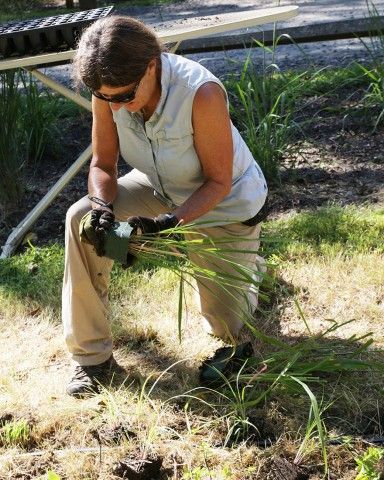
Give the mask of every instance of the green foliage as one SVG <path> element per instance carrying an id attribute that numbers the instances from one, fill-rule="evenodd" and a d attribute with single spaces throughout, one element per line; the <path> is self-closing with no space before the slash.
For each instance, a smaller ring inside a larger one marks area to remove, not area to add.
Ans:
<path id="1" fill-rule="evenodd" d="M 358 475 L 357 475 L 355 480 L 380 480 L 383 478 L 384 470 L 384 449 L 375 447 L 369 447 L 363 456 L 359 457 L 356 459 Z"/>
<path id="2" fill-rule="evenodd" d="M 230 79 L 227 84 L 230 95 L 234 95 L 236 99 L 231 105 L 231 113 L 235 122 L 242 134 L 254 157 L 260 166 L 269 182 L 279 182 L 279 162 L 286 152 L 294 131 L 293 112 L 295 102 L 300 90 L 301 74 L 294 75 L 289 79 L 277 71 L 274 65 L 266 66 L 260 74 L 252 65 L 249 55 L 239 79 Z"/>
<path id="3" fill-rule="evenodd" d="M 63 248 L 56 244 L 41 248 L 30 248 L 22 255 L 0 260 L 0 296 L 11 299 L 28 299 L 36 302 L 40 305 L 48 306 L 59 307 L 60 303 L 60 297 L 63 269 L 63 259 L 64 255 Z"/>
<path id="4" fill-rule="evenodd" d="M 312 71 L 310 70 L 303 72 L 301 79 L 303 80 L 300 89 L 300 97 L 307 97 L 323 95 L 330 96 L 347 87 L 354 89 L 361 87 L 366 87 L 368 83 L 366 77 L 362 71 L 360 65 L 356 63 L 354 63 L 348 66 L 340 68 L 331 67 L 327 67 Z M 297 74 L 288 72 L 285 76 L 289 79 Z"/>
<path id="5" fill-rule="evenodd" d="M 368 53 L 374 66 L 372 69 L 359 65 L 362 72 L 366 78 L 369 84 L 364 98 L 364 102 L 369 109 L 378 112 L 374 124 L 374 131 L 383 123 L 384 117 L 384 65 L 382 60 L 384 53 L 384 26 L 380 15 L 373 1 L 367 0 L 366 3 L 371 26 L 370 31 L 369 40 L 367 41 L 360 39 Z"/>
<path id="6" fill-rule="evenodd" d="M 378 64 L 375 68 L 371 69 L 367 68 L 361 64 L 360 67 L 362 71 L 370 83 L 368 87 L 364 96 L 364 102 L 366 106 L 370 109 L 372 115 L 372 110 L 376 110 L 378 112 L 375 119 L 374 124 L 374 131 L 383 123 L 384 117 L 384 65 Z"/>
<path id="7" fill-rule="evenodd" d="M 0 430 L 0 444 L 5 447 L 9 447 L 18 446 L 22 447 L 28 444 L 30 440 L 31 436 L 31 429 L 30 425 L 27 420 L 23 419 L 8 421 Z"/>
<path id="8" fill-rule="evenodd" d="M 299 213 L 287 219 L 266 222 L 264 226 L 264 235 L 271 240 L 264 248 L 270 253 L 272 252 L 280 254 L 286 253 L 295 255 L 308 253 L 325 254 L 335 254 L 340 253 L 350 255 L 357 252 L 362 253 L 373 251 L 384 252 L 384 210 L 374 210 L 366 208 L 359 208 L 352 206 L 343 207 L 335 205 L 330 205 L 316 210 Z"/>
<path id="9" fill-rule="evenodd" d="M 46 480 L 61 480 L 61 477 L 58 475 L 53 471 L 49 470 L 47 473 L 46 478 Z"/>
<path id="10" fill-rule="evenodd" d="M 18 86 L 20 75 L 15 71 L 7 71 L 0 74 L 0 123 L 1 127 L 0 138 L 0 168 L 1 172 L 0 181 L 0 204 L 12 203 L 16 203 L 23 193 L 23 185 L 20 180 L 26 160 L 26 154 L 24 146 L 26 142 L 26 132 L 20 126 L 20 113 L 22 105 L 22 98 Z"/>
<path id="11" fill-rule="evenodd" d="M 221 480 L 229 480 L 233 478 L 231 470 L 228 466 L 224 465 L 219 471 L 221 472 L 213 471 L 206 467 L 194 467 L 191 471 L 190 469 L 186 470 L 186 468 L 183 473 L 182 480 L 203 480 L 211 478 L 217 478 Z"/>
<path id="12" fill-rule="evenodd" d="M 56 140 L 59 133 L 55 123 L 58 118 L 65 112 L 65 106 L 58 96 L 39 89 L 37 84 L 33 79 L 32 74 L 27 77 L 23 76 L 24 89 L 22 99 L 22 109 L 19 113 L 22 125 L 21 126 L 27 137 L 27 142 L 26 147 L 28 160 L 33 163 L 39 163 L 47 149 L 53 149 L 57 144 Z"/>
<path id="13" fill-rule="evenodd" d="M 33 165 L 40 162 L 47 149 L 54 154 L 58 147 L 58 130 L 56 126 L 56 119 L 66 115 L 71 115 L 78 112 L 78 107 L 75 111 L 70 102 L 39 88 L 31 75 L 10 70 L 0 74 L 0 120 L 2 128 L 0 134 L 0 167 L 3 173 L 0 182 L 0 204 L 16 204 L 22 196 L 24 188 L 23 181 L 23 173 L 29 162 Z"/>

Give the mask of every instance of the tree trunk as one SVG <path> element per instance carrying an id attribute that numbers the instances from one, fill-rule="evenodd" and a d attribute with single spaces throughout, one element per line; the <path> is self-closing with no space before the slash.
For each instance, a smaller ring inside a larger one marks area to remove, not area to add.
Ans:
<path id="1" fill-rule="evenodd" d="M 74 0 L 66 0 L 66 8 L 74 8 Z"/>
<path id="2" fill-rule="evenodd" d="M 79 0 L 79 4 L 80 10 L 86 10 L 90 9 L 97 8 L 97 0 Z"/>

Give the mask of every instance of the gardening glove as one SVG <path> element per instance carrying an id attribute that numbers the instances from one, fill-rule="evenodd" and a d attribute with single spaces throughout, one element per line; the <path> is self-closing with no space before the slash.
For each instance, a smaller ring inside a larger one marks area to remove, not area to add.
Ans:
<path id="1" fill-rule="evenodd" d="M 223 347 L 218 349 L 212 357 L 204 361 L 200 368 L 200 380 L 202 384 L 211 385 L 219 384 L 223 382 L 223 376 L 227 376 L 232 373 L 238 371 L 248 358 L 252 357 L 253 353 L 253 348 L 250 342 L 246 342 L 234 347 Z"/>
<path id="2" fill-rule="evenodd" d="M 114 222 L 112 227 L 107 230 L 102 230 L 96 231 L 93 225 L 94 217 L 94 211 L 91 210 L 81 218 L 79 232 L 81 241 L 93 245 L 98 256 L 104 256 L 116 261 L 120 262 L 123 267 L 131 266 L 134 258 L 132 254 L 128 252 L 129 239 L 133 230 L 131 226 L 126 222 Z"/>
<path id="3" fill-rule="evenodd" d="M 176 216 L 170 213 L 165 214 L 161 214 L 154 218 L 138 216 L 129 217 L 127 221 L 133 229 L 133 235 L 137 235 L 156 234 L 164 230 L 176 227 L 180 223 Z"/>
<path id="4" fill-rule="evenodd" d="M 93 245 L 98 256 L 104 256 L 105 252 L 104 248 L 105 238 L 105 234 L 113 227 L 115 218 L 113 212 L 113 207 L 111 203 L 108 203 L 96 197 L 88 197 L 92 202 L 96 203 L 100 206 L 91 210 L 81 219 L 79 231 L 81 241 Z"/>
<path id="5" fill-rule="evenodd" d="M 94 203 L 100 205 L 92 210 L 92 225 L 97 233 L 104 233 L 111 229 L 115 221 L 115 217 L 113 211 L 113 207 L 112 203 L 106 202 L 103 200 L 92 196 L 87 197 Z"/>

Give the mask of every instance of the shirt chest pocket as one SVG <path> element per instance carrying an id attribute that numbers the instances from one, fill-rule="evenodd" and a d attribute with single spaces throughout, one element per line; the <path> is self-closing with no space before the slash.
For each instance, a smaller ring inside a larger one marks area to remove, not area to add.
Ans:
<path id="1" fill-rule="evenodd" d="M 155 154 L 158 173 L 163 176 L 174 182 L 186 183 L 193 182 L 202 178 L 202 171 L 201 164 L 194 147 L 193 139 L 193 135 L 188 133 L 181 136 L 174 135 L 170 132 L 160 131 L 156 136 L 156 150 Z"/>

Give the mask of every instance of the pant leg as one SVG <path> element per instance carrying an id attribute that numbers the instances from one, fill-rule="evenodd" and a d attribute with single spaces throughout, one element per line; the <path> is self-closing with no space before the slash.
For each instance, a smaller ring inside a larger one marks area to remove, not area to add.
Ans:
<path id="1" fill-rule="evenodd" d="M 62 314 L 64 330 L 64 334 L 68 349 L 74 361 L 81 365 L 95 365 L 103 362 L 108 359 L 112 351 L 112 342 L 110 325 L 107 319 L 108 287 L 113 261 L 104 257 L 98 257 L 91 246 L 80 241 L 79 234 L 79 224 L 82 217 L 89 210 L 91 205 L 88 198 L 84 197 L 68 209 L 66 220 L 65 247 L 65 265 L 62 295 Z M 115 219 L 125 221 L 130 215 L 153 216 L 167 212 L 169 208 L 153 196 L 153 189 L 144 175 L 134 170 L 118 180 L 118 192 L 114 205 Z"/>
<path id="2" fill-rule="evenodd" d="M 215 282 L 204 279 L 197 279 L 200 307 L 205 329 L 211 334 L 227 340 L 237 336 L 247 317 L 248 322 L 257 305 L 258 289 L 251 285 L 248 290 L 237 289 L 230 286 L 228 293 Z M 241 265 L 252 269 L 254 278 L 258 280 L 258 272 L 263 271 L 264 260 L 256 253 L 259 247 L 260 225 L 249 227 L 239 223 L 218 227 L 196 228 L 196 232 L 187 235 L 190 239 L 199 238 L 199 233 L 208 236 L 214 243 L 215 239 L 224 238 L 230 239 L 225 244 L 225 248 L 237 250 L 248 250 L 251 252 L 233 252 L 224 254 L 230 259 Z M 214 271 L 219 271 L 236 274 L 235 268 L 224 260 L 202 258 L 196 252 L 190 255 L 191 261 L 201 267 Z M 244 237 L 248 240 L 243 242 Z"/>

